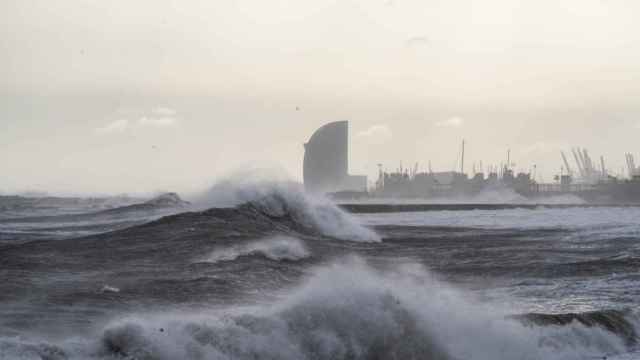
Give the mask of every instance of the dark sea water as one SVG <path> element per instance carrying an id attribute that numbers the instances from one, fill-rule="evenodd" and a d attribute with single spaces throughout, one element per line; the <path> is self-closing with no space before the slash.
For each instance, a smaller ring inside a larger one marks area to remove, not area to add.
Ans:
<path id="1" fill-rule="evenodd" d="M 640 321 L 640 208 L 599 207 L 555 208 L 536 207 L 481 210 L 455 210 L 403 213 L 347 214 L 325 199 L 315 198 L 287 186 L 247 192 L 233 206 L 213 201 L 190 205 L 171 200 L 136 205 L 128 204 L 108 209 L 65 210 L 64 204 L 30 214 L 28 206 L 0 215 L 0 359 L 484 359 L 639 359 Z"/>

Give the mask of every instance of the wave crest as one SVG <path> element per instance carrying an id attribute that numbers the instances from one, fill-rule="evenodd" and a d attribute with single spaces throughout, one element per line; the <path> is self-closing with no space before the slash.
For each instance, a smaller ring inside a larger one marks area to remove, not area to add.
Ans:
<path id="1" fill-rule="evenodd" d="M 227 248 L 217 250 L 201 261 L 208 262 L 232 261 L 242 256 L 246 256 L 259 255 L 271 260 L 278 261 L 286 260 L 289 261 L 298 261 L 312 256 L 301 240 L 292 237 L 282 236 L 278 236 L 256 241 L 247 244 L 234 246 Z"/>
<path id="2" fill-rule="evenodd" d="M 270 217 L 278 218 L 288 216 L 300 226 L 317 231 L 323 235 L 343 240 L 367 242 L 381 242 L 380 236 L 370 229 L 362 225 L 351 215 L 342 210 L 327 198 L 306 193 L 300 184 L 282 181 L 275 182 L 267 181 L 259 182 L 228 180 L 217 184 L 209 191 L 201 196 L 197 202 L 201 207 L 221 207 L 248 206 Z"/>

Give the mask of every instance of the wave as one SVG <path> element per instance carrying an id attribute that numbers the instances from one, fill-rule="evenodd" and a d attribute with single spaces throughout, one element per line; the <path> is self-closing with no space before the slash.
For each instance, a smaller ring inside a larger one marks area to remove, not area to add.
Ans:
<path id="1" fill-rule="evenodd" d="M 623 338 L 628 346 L 633 346 L 637 345 L 639 339 L 637 330 L 633 323 L 629 321 L 629 317 L 633 316 L 632 311 L 628 310 L 608 310 L 579 313 L 551 314 L 531 313 L 514 317 L 520 320 L 525 324 L 542 326 L 565 326 L 574 323 L 583 325 L 587 327 L 600 327 Z"/>
<path id="2" fill-rule="evenodd" d="M 250 307 L 233 307 L 216 310 L 132 315 L 109 323 L 91 340 L 71 340 L 60 345 L 25 343 L 14 340 L 0 341 L 0 354 L 8 358 L 35 354 L 48 359 L 112 359 L 116 358 L 156 360 L 173 359 L 428 359 L 434 360 L 488 359 L 574 359 L 601 358 L 629 352 L 627 329 L 637 326 L 637 318 L 631 313 L 618 313 L 602 322 L 597 314 L 577 315 L 528 315 L 524 320 L 510 316 L 502 307 L 476 302 L 469 295 L 435 280 L 419 266 L 405 266 L 382 273 L 356 258 L 318 268 L 303 286 L 282 296 L 280 302 Z M 623 321 L 632 325 L 621 327 L 606 325 Z"/>
<path id="3" fill-rule="evenodd" d="M 303 286 L 274 306 L 235 310 L 232 315 L 180 316 L 174 317 L 154 316 L 122 320 L 109 326 L 101 337 L 102 351 L 149 359 L 191 358 L 240 359 L 386 359 L 394 358 L 446 360 L 467 359 L 579 359 L 627 352 L 626 339 L 605 326 L 575 322 L 566 322 L 560 325 L 536 324 L 523 325 L 522 321 L 503 316 L 496 309 L 466 300 L 469 296 L 436 281 L 416 266 L 405 266 L 391 273 L 380 273 L 356 259 L 322 268 Z"/>
<path id="4" fill-rule="evenodd" d="M 177 193 L 170 192 L 158 195 L 151 199 L 144 202 L 105 210 L 94 214 L 98 215 L 103 214 L 123 214 L 134 212 L 139 212 L 159 210 L 167 210 L 176 209 L 174 210 L 188 209 L 191 204 L 189 202 L 182 200 Z"/>
<path id="5" fill-rule="evenodd" d="M 359 224 L 356 219 L 329 202 L 314 201 L 301 191 L 274 190 L 274 192 L 233 207 L 215 207 L 200 211 L 190 211 L 162 217 L 158 219 L 129 227 L 77 238 L 56 240 L 54 245 L 45 240 L 30 241 L 1 249 L 3 264 L 17 269 L 27 266 L 34 266 L 44 271 L 52 263 L 39 260 L 34 254 L 40 254 L 54 262 L 59 258 L 73 258 L 75 262 L 91 264 L 93 260 L 123 267 L 122 259 L 154 259 L 150 261 L 174 262 L 179 260 L 170 252 L 177 247 L 184 249 L 181 258 L 187 261 L 203 256 L 202 247 L 206 246 L 205 254 L 216 248 L 236 245 L 240 241 L 254 240 L 279 235 L 301 237 L 330 243 L 334 240 L 362 242 L 376 242 L 381 240 L 375 232 Z"/>
<path id="6" fill-rule="evenodd" d="M 0 195 L 0 218 L 5 218 L 29 216 L 45 216 L 80 213 L 84 213 L 92 211 L 96 211 L 134 204 L 140 201 L 139 199 L 126 196 L 104 197 L 62 197 L 46 196 L 42 197 L 20 196 L 4 196 Z"/>
<path id="7" fill-rule="evenodd" d="M 289 217 L 299 225 L 303 227 L 316 230 L 323 235 L 343 240 L 369 242 L 381 242 L 380 236 L 370 229 L 363 226 L 352 216 L 325 197 L 306 193 L 300 184 L 286 181 L 256 181 L 246 180 L 242 181 L 235 179 L 220 182 L 198 198 L 195 203 L 203 208 L 218 207 L 250 207 L 270 217 L 275 218 Z"/>
<path id="8" fill-rule="evenodd" d="M 293 261 L 298 261 L 310 257 L 311 253 L 299 239 L 286 236 L 276 236 L 242 245 L 238 245 L 227 248 L 216 250 L 200 262 L 211 262 L 216 263 L 222 261 L 232 261 L 237 259 L 242 256 L 250 256 L 259 255 L 271 260 L 278 261 L 284 260 Z"/>
<path id="9" fill-rule="evenodd" d="M 50 223 L 80 222 L 83 221 L 108 221 L 117 218 L 122 218 L 129 219 L 133 216 L 138 216 L 148 214 L 175 212 L 188 209 L 190 203 L 183 200 L 175 193 L 164 193 L 144 202 L 115 207 L 104 210 L 97 211 L 93 210 L 87 212 L 67 214 L 10 218 L 0 218 L 0 224 L 8 223 L 9 224 L 15 223 L 20 224 L 41 223 L 45 222 Z"/>

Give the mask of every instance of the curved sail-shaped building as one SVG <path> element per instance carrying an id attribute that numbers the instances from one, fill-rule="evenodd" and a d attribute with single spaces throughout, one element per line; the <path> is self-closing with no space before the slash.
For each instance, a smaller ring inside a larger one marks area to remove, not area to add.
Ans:
<path id="1" fill-rule="evenodd" d="M 348 172 L 349 140 L 348 121 L 339 121 L 327 124 L 316 130 L 309 140 L 305 145 L 305 152 L 303 170 L 303 175 L 305 187 L 308 191 L 321 193 L 347 191 L 366 191 L 366 176 L 350 176 Z"/>

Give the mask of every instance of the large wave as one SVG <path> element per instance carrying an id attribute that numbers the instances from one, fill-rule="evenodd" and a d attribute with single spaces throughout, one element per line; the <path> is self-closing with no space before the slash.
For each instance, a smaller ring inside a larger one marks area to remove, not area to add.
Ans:
<path id="1" fill-rule="evenodd" d="M 551 324 L 547 326 L 534 322 L 523 322 L 508 316 L 508 311 L 470 301 L 468 295 L 435 280 L 418 266 L 405 266 L 392 272 L 379 273 L 356 258 L 342 263 L 321 268 L 300 288 L 275 305 L 194 317 L 153 316 L 121 320 L 109 326 L 102 336 L 102 351 L 124 354 L 143 359 L 193 358 L 202 359 L 421 359 L 442 360 L 465 359 L 581 359 L 607 356 L 627 351 L 626 337 L 597 324 L 589 324 L 577 321 Z"/>
<path id="2" fill-rule="evenodd" d="M 316 229 L 324 235 L 339 239 L 353 241 L 378 242 L 381 238 L 374 231 L 361 225 L 354 217 L 342 210 L 326 197 L 306 193 L 300 184 L 289 181 L 275 180 L 277 181 L 256 179 L 251 174 L 243 174 L 220 182 L 194 200 L 197 205 L 203 208 L 216 207 L 232 207 L 247 204 L 269 216 L 276 217 L 290 216 L 299 224 L 306 227 Z"/>
<path id="3" fill-rule="evenodd" d="M 577 359 L 600 358 L 628 351 L 628 334 L 621 334 L 597 321 L 588 322 L 556 317 L 546 319 L 533 315 L 526 321 L 512 317 L 505 308 L 474 302 L 470 296 L 435 280 L 418 266 L 405 266 L 383 273 L 355 258 L 320 268 L 300 288 L 282 296 L 282 300 L 275 304 L 251 307 L 237 307 L 211 311 L 134 315 L 110 323 L 92 340 L 71 340 L 59 346 L 6 340 L 0 341 L 0 357 L 63 359 L 137 359 L 144 360 L 189 359 L 417 359 L 443 360 L 470 359 L 488 360 L 503 359 Z M 615 319 L 631 324 L 623 328 L 637 327 L 635 315 L 626 314 Z"/>

